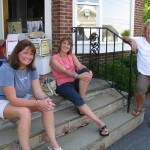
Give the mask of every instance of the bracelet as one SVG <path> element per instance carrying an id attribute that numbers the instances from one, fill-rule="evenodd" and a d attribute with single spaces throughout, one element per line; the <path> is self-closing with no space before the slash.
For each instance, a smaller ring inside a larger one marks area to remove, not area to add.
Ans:
<path id="1" fill-rule="evenodd" d="M 78 79 L 78 74 L 75 74 L 74 78 L 75 76 L 75 79 Z"/>
<path id="2" fill-rule="evenodd" d="M 35 103 L 38 104 L 38 100 L 35 100 Z"/>
<path id="3" fill-rule="evenodd" d="M 36 98 L 35 103 L 38 104 L 38 100 Z M 47 96 L 44 98 L 42 99 L 47 99 L 49 97 Z"/>

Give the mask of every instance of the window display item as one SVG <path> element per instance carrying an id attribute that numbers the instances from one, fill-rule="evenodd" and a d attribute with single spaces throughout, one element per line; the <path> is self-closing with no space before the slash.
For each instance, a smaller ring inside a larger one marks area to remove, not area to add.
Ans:
<path id="1" fill-rule="evenodd" d="M 40 56 L 41 56 L 45 55 L 50 54 L 50 42 L 49 38 L 45 38 L 41 39 L 40 38 L 36 39 L 30 39 L 31 42 L 35 45 L 36 49 L 36 54 Z"/>

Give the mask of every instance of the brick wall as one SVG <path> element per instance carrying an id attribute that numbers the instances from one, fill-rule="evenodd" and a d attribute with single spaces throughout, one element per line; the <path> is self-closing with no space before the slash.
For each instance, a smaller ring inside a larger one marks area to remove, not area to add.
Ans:
<path id="1" fill-rule="evenodd" d="M 53 48 L 53 52 L 54 54 L 57 50 L 57 48 L 59 44 L 60 39 L 65 36 L 70 36 L 71 38 L 72 34 L 71 30 L 72 24 L 72 0 L 52 0 L 52 37 L 53 41 L 52 42 Z"/>
<path id="2" fill-rule="evenodd" d="M 135 14 L 134 18 L 135 16 L 134 25 L 134 36 L 141 36 L 142 34 L 143 20 L 144 6 L 144 0 L 135 0 Z"/>

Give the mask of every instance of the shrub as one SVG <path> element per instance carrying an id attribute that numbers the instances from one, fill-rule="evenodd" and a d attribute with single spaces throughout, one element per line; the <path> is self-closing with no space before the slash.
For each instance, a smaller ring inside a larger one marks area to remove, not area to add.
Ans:
<path id="1" fill-rule="evenodd" d="M 129 80 L 130 62 L 130 58 L 131 57 L 127 56 L 122 58 L 117 58 L 117 59 L 113 61 L 113 60 L 108 61 L 106 64 L 100 62 L 92 61 L 89 65 L 90 69 L 93 71 L 94 77 L 98 77 L 98 78 L 107 80 L 112 82 L 115 88 L 116 88 L 122 91 L 128 92 L 129 86 Z M 131 87 L 131 92 L 132 96 L 134 93 L 136 80 L 137 76 L 137 72 L 136 57 L 137 56 L 133 55 L 132 76 Z M 96 65 L 97 64 L 99 65 Z"/>
<path id="2" fill-rule="evenodd" d="M 130 34 L 130 30 L 124 30 L 121 34 L 121 36 L 129 36 Z"/>

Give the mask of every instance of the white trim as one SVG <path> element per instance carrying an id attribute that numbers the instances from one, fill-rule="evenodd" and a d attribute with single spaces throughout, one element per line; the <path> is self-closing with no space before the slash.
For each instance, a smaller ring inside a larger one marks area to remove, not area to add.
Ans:
<path id="1" fill-rule="evenodd" d="M 96 12 L 100 12 L 100 17 L 99 18 L 101 19 L 96 19 L 99 21 L 97 25 L 101 27 L 102 27 L 102 22 L 103 18 L 102 20 L 103 12 L 102 14 L 103 10 L 103 0 L 100 0 L 99 2 L 98 11 Z M 97 17 L 99 16 L 98 14 Z"/>
<path id="2" fill-rule="evenodd" d="M 135 7 L 135 0 L 130 0 L 130 36 L 133 37 L 134 35 L 134 21 Z"/>
<path id="3" fill-rule="evenodd" d="M 44 14 L 45 18 L 45 32 L 46 38 L 49 38 L 50 40 L 50 49 L 52 49 L 52 23 L 51 8 L 51 0 L 45 0 L 45 16 Z"/>
<path id="4" fill-rule="evenodd" d="M 76 0 L 73 0 L 72 3 L 72 17 L 73 17 L 72 21 L 73 27 L 77 26 L 77 12 L 76 14 L 77 9 Z"/>
<path id="5" fill-rule="evenodd" d="M 4 39 L 4 24 L 3 11 L 3 0 L 0 0 L 0 39 Z"/>
<path id="6" fill-rule="evenodd" d="M 109 53 L 110 52 L 114 52 L 114 44 L 115 43 L 111 42 L 107 45 L 107 52 Z M 100 44 L 100 53 L 103 54 L 101 53 L 106 53 L 106 42 L 105 44 L 104 42 Z M 122 47 L 122 44 L 120 42 L 116 42 L 116 44 L 115 48 L 116 52 L 117 52 L 121 51 Z M 88 43 L 85 43 L 84 48 L 84 54 L 89 54 L 89 50 L 90 46 Z M 82 44 L 77 44 L 77 48 L 78 54 L 82 54 L 83 53 L 82 50 L 83 46 L 82 48 Z M 124 44 L 124 49 L 128 51 L 132 50 L 131 49 L 131 48 L 128 44 Z M 75 51 L 75 45 L 73 45 L 73 54 Z"/>
<path id="7" fill-rule="evenodd" d="M 84 4 L 89 5 L 99 5 L 99 2 L 101 0 L 98 0 L 98 2 L 94 3 L 93 1 L 93 3 L 91 2 L 85 1 L 87 2 L 77 2 L 77 0 L 75 0 L 77 4 L 79 4 L 83 5 L 81 4 L 86 5 Z"/>

